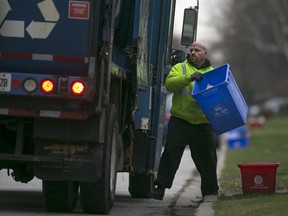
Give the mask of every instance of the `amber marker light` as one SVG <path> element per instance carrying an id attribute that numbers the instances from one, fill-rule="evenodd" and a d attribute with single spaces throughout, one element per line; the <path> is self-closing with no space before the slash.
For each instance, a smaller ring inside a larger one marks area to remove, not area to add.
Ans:
<path id="1" fill-rule="evenodd" d="M 85 87 L 83 82 L 79 81 L 74 81 L 76 82 L 73 82 L 71 86 L 71 90 L 74 95 L 82 95 L 84 93 Z"/>
<path id="2" fill-rule="evenodd" d="M 54 90 L 54 86 L 55 86 L 53 82 L 54 81 L 48 80 L 50 79 L 46 79 L 42 81 L 41 84 L 41 90 L 45 93 L 50 93 Z"/>

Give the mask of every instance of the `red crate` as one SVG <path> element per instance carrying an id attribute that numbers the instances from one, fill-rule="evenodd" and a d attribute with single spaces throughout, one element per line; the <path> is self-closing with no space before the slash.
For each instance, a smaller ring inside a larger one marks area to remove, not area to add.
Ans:
<path id="1" fill-rule="evenodd" d="M 237 165 L 240 169 L 241 173 L 242 185 L 242 189 L 244 194 L 255 193 L 274 193 L 275 191 L 276 177 L 276 171 L 277 167 L 281 164 L 278 162 L 250 162 L 246 163 L 241 163 Z"/>

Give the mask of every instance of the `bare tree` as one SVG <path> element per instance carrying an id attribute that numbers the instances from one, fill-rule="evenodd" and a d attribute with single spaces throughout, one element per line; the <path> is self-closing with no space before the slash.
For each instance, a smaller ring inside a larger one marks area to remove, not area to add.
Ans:
<path id="1" fill-rule="evenodd" d="M 258 102 L 275 96 L 288 94 L 286 89 L 288 85 L 288 71 L 286 71 L 288 64 L 288 0 L 248 0 L 250 1 L 225 0 L 230 3 L 223 13 L 225 15 L 222 19 L 223 25 L 220 26 L 218 31 L 222 36 L 222 41 L 215 45 L 215 48 L 221 48 L 224 58 L 230 63 L 234 75 L 249 104 Z"/>

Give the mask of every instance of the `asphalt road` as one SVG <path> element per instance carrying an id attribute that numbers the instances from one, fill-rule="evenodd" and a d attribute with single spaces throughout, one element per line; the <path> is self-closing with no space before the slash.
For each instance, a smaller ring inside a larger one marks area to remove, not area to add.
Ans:
<path id="1" fill-rule="evenodd" d="M 190 151 L 187 149 L 184 154 L 172 188 L 167 190 L 163 201 L 159 201 L 151 199 L 132 199 L 129 194 L 128 189 L 128 173 L 119 173 L 117 177 L 117 188 L 114 206 L 109 214 L 113 216 L 131 216 L 164 215 L 171 216 L 194 215 L 195 209 L 200 205 L 196 202 L 200 195 L 199 182 L 199 177 L 190 156 Z M 13 180 L 11 176 L 7 176 L 7 170 L 0 170 L 0 216 L 9 216 L 60 215 L 67 216 L 65 215 L 78 215 L 84 216 L 89 214 L 83 214 L 79 202 L 72 213 L 53 213 L 45 211 L 44 201 L 41 190 L 42 190 L 41 181 L 35 178 L 27 184 L 18 183 Z"/>

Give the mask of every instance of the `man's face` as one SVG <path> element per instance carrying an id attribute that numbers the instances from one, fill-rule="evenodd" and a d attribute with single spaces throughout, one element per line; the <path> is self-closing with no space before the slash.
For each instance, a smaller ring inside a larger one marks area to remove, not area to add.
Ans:
<path id="1" fill-rule="evenodd" d="M 193 63 L 199 66 L 201 66 L 203 64 L 206 57 L 206 53 L 204 49 L 201 47 L 197 45 L 192 45 L 190 51 L 190 58 Z"/>

